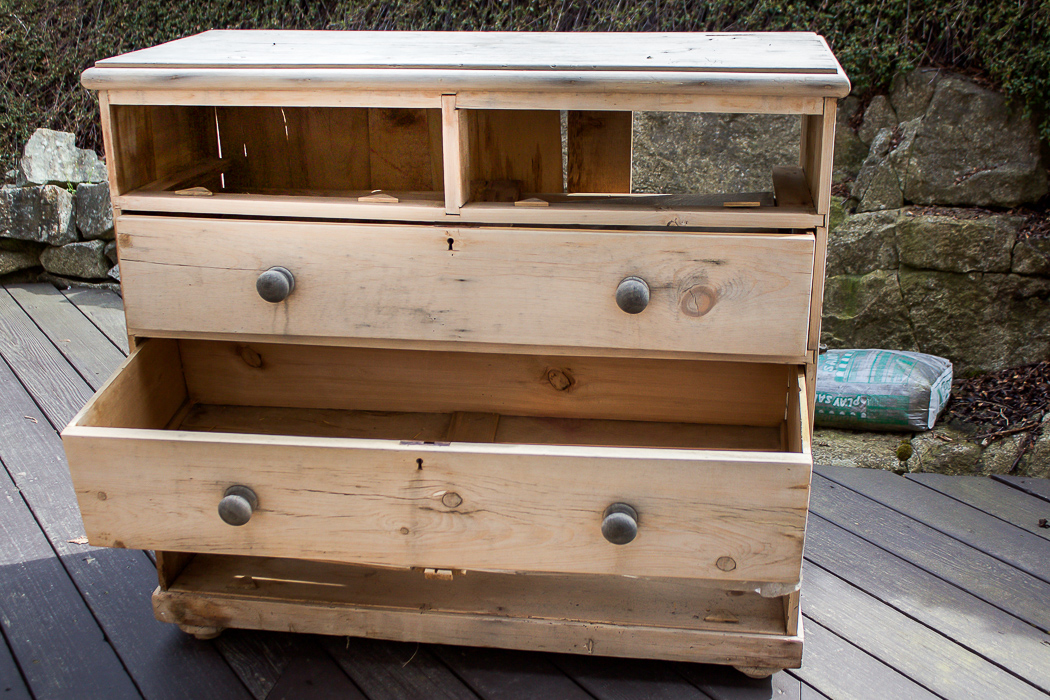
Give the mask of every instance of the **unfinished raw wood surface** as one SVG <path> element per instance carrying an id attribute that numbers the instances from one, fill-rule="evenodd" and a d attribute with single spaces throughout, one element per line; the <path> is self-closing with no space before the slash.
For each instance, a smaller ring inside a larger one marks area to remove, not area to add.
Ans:
<path id="1" fill-rule="evenodd" d="M 790 367 L 769 363 L 756 363 L 559 356 L 305 346 L 274 343 L 237 343 L 180 339 L 179 352 L 191 401 L 204 404 L 352 410 L 493 413 L 568 418 L 586 418 L 624 421 L 637 420 L 780 427 L 785 415 L 785 389 L 792 380 Z"/>
<path id="2" fill-rule="evenodd" d="M 462 614 L 507 619 L 565 620 L 630 625 L 663 626 L 685 630 L 705 630 L 778 635 L 786 634 L 782 600 L 762 597 L 753 592 L 728 591 L 719 587 L 707 587 L 693 580 L 535 574 L 505 574 L 458 570 L 444 580 L 427 580 L 422 569 L 391 569 L 285 559 L 199 555 L 170 588 L 174 592 L 202 592 L 276 599 L 305 600 L 364 608 L 391 608 L 449 615 Z"/>
<path id="3" fill-rule="evenodd" d="M 568 111 L 567 119 L 568 171 L 567 192 L 590 192 L 631 193 L 632 131 L 632 112 L 588 111 Z"/>
<path id="4" fill-rule="evenodd" d="M 170 192 L 139 189 L 114 198 L 115 205 L 125 212 L 163 212 L 193 214 L 223 214 L 256 217 L 265 216 L 303 219 L 330 218 L 373 220 L 493 224 L 621 226 L 644 227 L 728 227 L 754 230 L 767 229 L 805 229 L 824 224 L 825 218 L 811 206 L 774 207 L 772 193 L 761 197 L 759 208 L 735 209 L 724 207 L 724 201 L 740 199 L 741 194 L 703 195 L 638 195 L 622 198 L 570 196 L 555 193 L 537 193 L 550 204 L 541 210 L 532 208 L 525 211 L 511 204 L 475 201 L 466 203 L 457 213 L 448 213 L 439 193 L 396 192 L 399 202 L 396 206 L 385 204 L 378 206 L 357 199 L 371 190 L 269 190 L 251 194 L 216 192 L 210 197 L 183 197 Z"/>
<path id="5" fill-rule="evenodd" d="M 469 110 L 468 115 L 469 147 L 469 180 L 520 180 L 522 191 L 533 192 L 561 192 L 563 188 L 561 149 L 561 128 L 559 112 L 550 110 Z"/>
<path id="6" fill-rule="evenodd" d="M 412 441 L 493 442 L 511 444 L 579 445 L 765 451 L 785 451 L 780 429 L 772 427 L 713 425 L 706 424 L 540 417 L 495 414 L 362 411 L 197 404 L 174 427 L 181 430 L 208 432 L 383 439 Z"/>
<path id="7" fill-rule="evenodd" d="M 592 33 L 450 32 L 314 31 L 263 30 L 245 31 L 211 30 L 190 37 L 95 62 L 99 67 L 154 67 L 163 66 L 287 68 L 293 67 L 402 68 L 406 67 L 505 70 L 642 70 L 656 72 L 671 70 L 722 71 L 734 73 L 835 73 L 841 69 L 819 35 L 807 32 L 748 33 Z M 423 44 L 429 48 L 425 53 L 418 50 Z"/>
<path id="8" fill-rule="evenodd" d="M 129 328 L 133 334 L 149 336 L 153 332 L 240 333 L 519 344 L 541 348 L 546 345 L 782 356 L 804 354 L 810 306 L 813 236 L 802 234 L 741 235 L 439 228 L 185 219 L 126 216 L 119 223 L 123 286 Z M 273 305 L 260 299 L 255 287 L 257 276 L 276 264 L 294 273 L 297 287 L 285 302 Z M 627 276 L 642 277 L 652 290 L 652 302 L 643 314 L 625 314 L 615 304 L 615 288 Z"/>

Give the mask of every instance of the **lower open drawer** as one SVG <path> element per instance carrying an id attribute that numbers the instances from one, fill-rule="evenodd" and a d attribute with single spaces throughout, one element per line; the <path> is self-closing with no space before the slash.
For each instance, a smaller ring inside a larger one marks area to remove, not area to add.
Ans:
<path id="1" fill-rule="evenodd" d="M 766 364 L 406 351 L 155 339 L 144 342 L 62 433 L 88 537 L 95 545 L 354 563 L 377 566 L 713 579 L 728 587 L 782 596 L 799 581 L 811 468 L 804 408 L 804 378 L 798 367 Z M 638 535 L 628 544 L 611 544 L 602 534 L 603 513 L 615 503 L 635 508 Z M 233 527 L 219 517 L 218 504 L 231 485 L 251 488 L 258 500 L 247 524 Z"/>

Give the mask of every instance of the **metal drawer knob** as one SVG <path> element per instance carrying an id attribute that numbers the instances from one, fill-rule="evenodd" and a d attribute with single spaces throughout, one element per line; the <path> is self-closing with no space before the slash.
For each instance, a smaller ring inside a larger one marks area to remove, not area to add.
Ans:
<path id="1" fill-rule="evenodd" d="M 277 303 L 284 301 L 291 294 L 295 287 L 295 280 L 293 274 L 286 268 L 278 266 L 270 268 L 258 276 L 256 288 L 261 298 L 268 302 Z"/>
<path id="2" fill-rule="evenodd" d="M 642 312 L 648 305 L 650 298 L 650 289 L 646 282 L 639 277 L 629 276 L 620 282 L 616 290 L 616 302 L 620 309 L 629 314 L 637 314 Z"/>
<path id="3" fill-rule="evenodd" d="M 235 485 L 228 488 L 218 506 L 219 517 L 226 523 L 233 526 L 241 526 L 247 524 L 258 505 L 258 499 L 253 490 L 245 486 Z"/>
<path id="4" fill-rule="evenodd" d="M 631 506 L 624 503 L 614 503 L 605 510 L 601 527 L 602 534 L 610 543 L 621 545 L 629 543 L 634 540 L 638 532 L 638 515 L 636 510 Z"/>

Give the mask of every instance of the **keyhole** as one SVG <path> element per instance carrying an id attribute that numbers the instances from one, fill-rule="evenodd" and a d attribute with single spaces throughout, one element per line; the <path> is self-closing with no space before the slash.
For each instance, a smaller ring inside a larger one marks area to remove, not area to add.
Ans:
<path id="1" fill-rule="evenodd" d="M 423 461 L 421 458 L 417 458 L 416 462 L 417 464 L 417 469 L 421 470 L 423 467 Z"/>
<path id="2" fill-rule="evenodd" d="M 450 237 L 447 239 L 448 249 L 449 251 L 453 251 L 453 249 L 454 239 Z"/>

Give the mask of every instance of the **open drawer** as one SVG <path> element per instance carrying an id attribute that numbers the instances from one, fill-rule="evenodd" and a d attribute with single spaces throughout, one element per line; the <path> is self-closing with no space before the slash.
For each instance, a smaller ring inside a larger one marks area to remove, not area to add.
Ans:
<path id="1" fill-rule="evenodd" d="M 811 473 L 803 373 L 797 365 L 493 354 L 153 339 L 143 343 L 62 433 L 88 537 L 94 545 L 317 560 L 382 566 L 712 579 L 779 596 L 795 588 L 799 579 Z M 217 508 L 231 486 L 248 487 L 257 498 L 247 524 L 233 527 L 221 518 Z M 613 503 L 632 506 L 637 535 L 627 544 L 612 544 L 602 532 L 607 510 Z"/>

